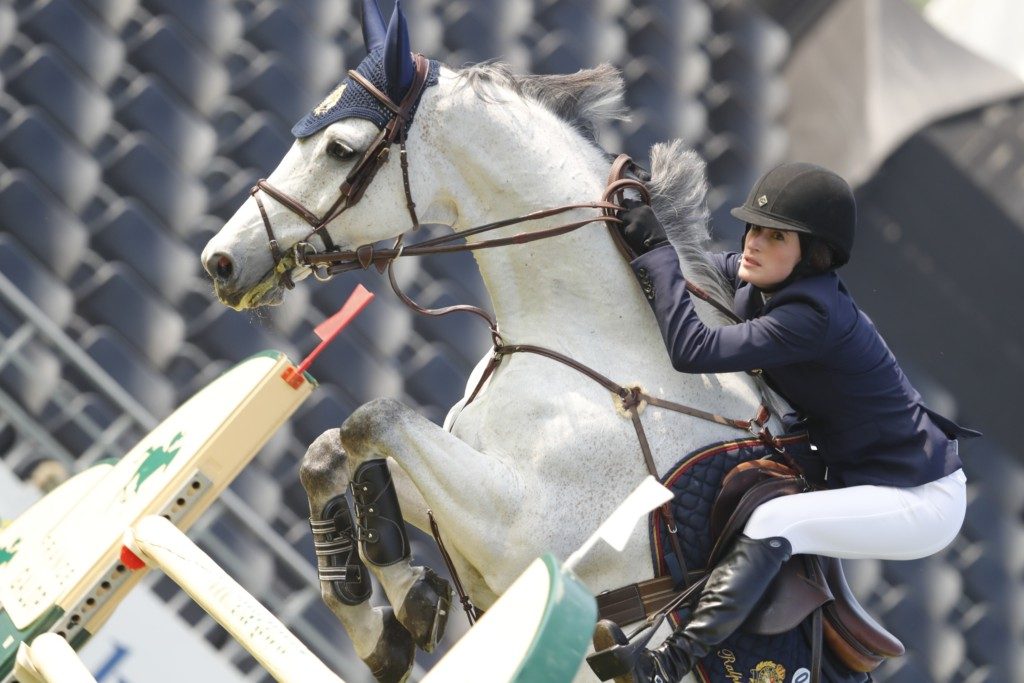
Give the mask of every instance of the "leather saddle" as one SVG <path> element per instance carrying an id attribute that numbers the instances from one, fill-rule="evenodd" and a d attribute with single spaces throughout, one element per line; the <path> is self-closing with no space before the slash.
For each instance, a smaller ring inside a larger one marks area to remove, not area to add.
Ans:
<path id="1" fill-rule="evenodd" d="M 877 622 L 860 606 L 847 583 L 840 560 L 822 556 L 794 555 L 782 568 L 777 578 L 741 628 L 752 633 L 770 635 L 786 632 L 796 627 L 821 607 L 824 619 L 820 619 L 824 640 L 833 654 L 851 670 L 870 673 L 887 658 L 902 656 L 905 650 L 901 642 Z M 740 463 L 726 475 L 711 511 L 711 534 L 716 540 L 707 566 L 713 567 L 758 506 L 777 497 L 810 491 L 810 487 L 804 478 L 788 466 L 772 460 L 761 459 Z"/>

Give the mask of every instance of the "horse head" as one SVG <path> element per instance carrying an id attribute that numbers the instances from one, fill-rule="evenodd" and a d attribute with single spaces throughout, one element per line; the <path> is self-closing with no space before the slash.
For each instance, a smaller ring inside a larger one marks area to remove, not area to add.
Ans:
<path id="1" fill-rule="evenodd" d="M 271 175 L 254 187 L 249 198 L 204 249 L 201 263 L 214 280 L 215 292 L 222 302 L 237 309 L 281 303 L 285 289 L 311 272 L 301 257 L 307 253 L 369 244 L 398 235 L 410 227 L 402 176 L 397 159 L 387 164 L 388 156 L 399 156 L 392 146 L 407 143 L 412 150 L 419 148 L 419 127 L 411 125 L 422 96 L 438 81 L 439 64 L 411 54 L 407 24 L 399 1 L 386 27 L 375 0 L 363 0 L 363 35 L 368 53 L 357 68 L 291 130 L 297 139 Z M 416 199 L 429 209 L 433 193 L 427 175 L 416 178 Z M 371 180 L 375 191 L 363 195 Z"/>
<path id="2" fill-rule="evenodd" d="M 475 224 L 557 206 L 600 200 L 611 160 L 594 142 L 593 128 L 599 119 L 624 118 L 623 83 L 618 71 L 609 64 L 567 75 L 516 76 L 503 65 L 488 63 L 453 71 L 409 52 L 409 33 L 399 2 L 386 26 L 375 0 L 363 0 L 363 34 L 368 54 L 353 72 L 292 129 L 297 140 L 267 180 L 260 180 L 250 197 L 206 247 L 201 258 L 221 302 L 238 309 L 281 303 L 285 290 L 310 273 L 326 276 L 311 254 L 348 252 L 352 267 L 384 266 L 366 246 L 395 237 L 421 222 L 448 225 L 457 231 Z M 505 291 L 566 289 L 568 266 L 576 270 L 577 288 L 596 301 L 612 299 L 633 280 L 603 230 L 565 236 L 521 255 L 514 265 L 504 256 L 476 256 L 492 260 L 490 282 L 501 282 Z M 651 197 L 685 263 L 703 265 L 700 255 L 707 232 L 706 189 L 703 161 L 678 141 L 652 149 Z M 547 220 L 547 224 L 596 217 L 596 212 L 581 210 Z M 595 269 L 619 269 L 617 280 L 591 277 Z M 501 294 L 488 286 L 496 312 L 507 318 L 508 307 L 493 299 Z"/>

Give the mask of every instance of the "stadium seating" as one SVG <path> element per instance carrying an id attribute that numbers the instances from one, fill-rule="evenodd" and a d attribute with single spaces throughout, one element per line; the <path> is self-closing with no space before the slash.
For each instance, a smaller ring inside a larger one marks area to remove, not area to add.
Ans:
<path id="1" fill-rule="evenodd" d="M 262 114 L 250 115 L 246 121 L 235 129 L 230 137 L 225 136 L 222 146 L 223 153 L 241 166 L 260 169 L 265 177 L 274 169 L 293 143 L 293 139 L 280 121 Z"/>
<path id="2" fill-rule="evenodd" d="M 314 394 L 297 414 L 293 421 L 294 434 L 301 444 L 307 445 L 311 443 L 326 430 L 339 427 L 342 421 L 358 406 L 348 397 L 330 386 L 324 386 Z"/>
<path id="3" fill-rule="evenodd" d="M 0 272 L 9 280 L 47 317 L 59 326 L 66 326 L 71 318 L 74 306 L 74 299 L 69 289 L 16 241 L 7 235 L 0 233 Z"/>
<path id="4" fill-rule="evenodd" d="M 365 55 L 355 0 L 0 0 L 0 271 L 149 411 L 162 416 L 236 362 L 265 348 L 281 349 L 296 361 L 318 342 L 311 327 L 336 311 L 359 282 L 378 295 L 311 367 L 321 386 L 235 483 L 235 491 L 307 558 L 312 558 L 306 497 L 297 477 L 298 461 L 307 444 L 372 397 L 391 396 L 438 423 L 462 393 L 470 370 L 491 345 L 486 327 L 472 314 L 425 318 L 407 310 L 376 271 L 358 271 L 325 284 L 309 279 L 288 294 L 283 307 L 251 314 L 236 313 L 217 302 L 197 257 L 206 243 L 242 205 L 256 179 L 269 174 L 292 143 L 290 127 Z M 717 240 L 733 249 L 742 226 L 728 214 L 760 172 L 783 158 L 789 141 L 780 122 L 789 104 L 781 73 L 792 46 L 768 10 L 825 11 L 834 0 L 742 2 L 727 0 L 408 0 L 412 48 L 453 66 L 499 57 L 519 72 L 569 72 L 606 61 L 621 69 L 633 118 L 599 125 L 599 139 L 609 152 L 625 151 L 645 165 L 650 144 L 681 136 L 705 158 L 712 187 L 708 201 Z M 875 681 L 1024 681 L 1021 577 L 1024 565 L 1020 499 L 1024 470 L 1009 454 L 969 444 L 970 499 L 963 531 L 951 547 L 929 562 L 858 561 L 846 571 L 868 608 L 908 645 L 910 653 L 876 672 Z M 93 458 L 130 446 L 140 425 L 117 437 L 103 430 L 127 420 L 111 400 L 5 302 L 0 305 L 0 386 L 72 453 Z M 205 548 L 269 603 L 280 605 L 301 634 L 318 634 L 314 649 L 346 680 L 368 680 L 338 622 L 319 601 L 319 585 L 308 583 L 258 543 L 239 521 L 216 509 L 206 519 Z M 921 147 L 946 149 L 975 172 L 969 188 L 937 193 L 927 185 L 913 210 L 945 200 L 960 205 L 966 190 L 998 196 L 1005 215 L 1024 216 L 1021 180 L 1024 103 L 1014 99 L 956 117 L 922 134 Z M 402 286 L 423 306 L 488 305 L 487 293 L 471 254 L 405 259 L 395 268 Z M 0 415 L 0 460 L 9 456 L 26 467 L 40 459 L 39 446 Z M 244 653 L 189 602 L 184 612 L 228 658 L 241 661 Z M 986 258 L 997 252 L 992 220 L 965 220 Z M 867 236 L 892 228 L 860 196 Z M 418 534 L 413 541 L 417 561 L 438 566 L 435 550 Z M 974 316 L 972 327 L 954 331 L 965 339 L 985 338 L 986 319 Z M 1010 338 L 987 347 L 1013 361 L 1018 343 Z M 984 296 L 990 280 L 976 277 L 960 294 Z M 882 177 L 878 185 L 902 201 L 905 190 Z M 440 234 L 444 228 L 426 227 L 411 242 Z M 889 280 L 859 288 L 867 297 Z"/>
<path id="5" fill-rule="evenodd" d="M 116 102 L 116 115 L 118 120 L 129 129 L 147 132 L 177 161 L 183 171 L 193 174 L 201 172 L 209 163 L 215 152 L 217 141 L 213 127 L 158 80 L 152 77 L 143 75 L 133 81 Z"/>
<path id="6" fill-rule="evenodd" d="M 16 67 L 8 72 L 7 91 L 22 101 L 36 103 L 46 110 L 53 120 L 60 124 L 84 147 L 92 148 L 109 127 L 112 116 L 112 106 L 100 87 L 80 74 L 60 51 L 48 45 L 41 45 L 32 49 Z"/>
<path id="7" fill-rule="evenodd" d="M 240 13 L 231 4 L 216 0 L 142 0 L 147 8 L 155 14 L 170 14 L 199 42 L 218 57 L 223 56 L 240 38 L 242 31 L 242 19 Z"/>
<path id="8" fill-rule="evenodd" d="M 448 408 L 463 397 L 466 375 L 449 357 L 441 345 L 435 345 L 423 348 L 420 352 L 403 370 L 406 391 L 420 403 L 441 408 Z"/>
<path id="9" fill-rule="evenodd" d="M 137 351 L 130 347 L 120 334 L 105 326 L 97 326 L 88 330 L 79 340 L 81 346 L 104 370 L 153 415 L 159 419 L 169 415 L 176 406 L 176 392 L 174 387 L 166 377 L 143 359 Z M 83 380 L 81 385 L 88 385 Z"/>
<path id="10" fill-rule="evenodd" d="M 285 57 L 271 53 L 261 56 L 250 64 L 246 70 L 239 75 L 232 88 L 232 92 L 259 109 L 271 112 L 285 125 L 289 128 L 304 115 L 322 97 L 323 93 L 312 94 L 303 88 L 301 81 L 294 76 L 287 65 Z"/>
<path id="11" fill-rule="evenodd" d="M 116 32 L 120 30 L 137 9 L 139 4 L 139 0 L 83 0 L 84 5 Z"/>
<path id="12" fill-rule="evenodd" d="M 342 52 L 328 37 L 320 35 L 298 10 L 287 4 L 264 3 L 258 6 L 249 20 L 245 33 L 247 39 L 263 52 L 280 54 L 295 79 L 302 84 L 304 91 L 317 95 L 324 94 L 340 80 L 339 76 L 342 72 Z"/>
<path id="13" fill-rule="evenodd" d="M 227 92 L 230 84 L 226 69 L 198 44 L 186 35 L 178 22 L 171 16 L 161 16 L 152 19 L 145 24 L 129 45 L 128 59 L 134 67 L 143 72 L 156 74 L 180 96 L 203 115 L 211 115 Z"/>
<path id="14" fill-rule="evenodd" d="M 132 133 L 122 140 L 106 161 L 104 178 L 112 188 L 125 195 L 139 197 L 158 218 L 179 234 L 185 234 L 205 211 L 207 203 L 207 191 L 197 180 L 183 172 L 160 146 L 155 143 L 150 135 L 145 133 Z"/>
<path id="15" fill-rule="evenodd" d="M 171 233 L 162 228 L 149 211 L 133 198 L 116 203 L 98 220 L 91 241 L 93 248 L 108 260 L 123 262 L 165 299 L 172 304 L 178 304 L 186 295 L 194 290 L 199 280 L 199 258 Z"/>
<path id="16" fill-rule="evenodd" d="M 31 343 L 19 349 L 20 363 L 9 361 L 0 367 L 0 388 L 17 401 L 32 415 L 42 417 L 44 410 L 47 406 L 60 379 L 62 368 L 61 362 L 53 352 Z"/>
<path id="17" fill-rule="evenodd" d="M 398 398 L 402 396 L 402 375 L 391 365 L 378 359 L 366 345 L 353 339 L 353 335 L 343 334 L 324 350 L 312 367 L 311 372 L 320 382 L 336 384 L 353 401 L 364 402 L 372 397 L 387 397 Z"/>
<path id="18" fill-rule="evenodd" d="M 158 369 L 163 369 L 175 354 L 185 336 L 185 323 L 173 308 L 158 296 L 127 266 L 121 263 L 112 263 L 103 266 L 77 293 L 79 311 L 92 322 L 106 324 L 118 331 L 121 335 Z"/>
<path id="19" fill-rule="evenodd" d="M 12 5 L 4 4 L 0 6 L 0 50 L 3 50 L 14 37 L 18 20 Z"/>
<path id="20" fill-rule="evenodd" d="M 48 425 L 48 429 L 57 441 L 76 457 L 80 456 L 93 448 L 102 437 L 103 431 L 112 426 L 120 413 L 109 400 L 93 392 L 79 395 L 70 401 L 64 413 Z"/>
<path id="21" fill-rule="evenodd" d="M 198 345 L 212 357 L 225 359 L 235 362 L 269 349 L 276 349 L 295 359 L 298 355 L 293 345 L 271 326 L 268 320 L 260 318 L 256 313 L 238 312 L 219 305 L 213 305 L 202 316 L 191 322 L 188 336 L 189 340 Z"/>
<path id="22" fill-rule="evenodd" d="M 74 212 L 81 210 L 92 197 L 100 181 L 100 165 L 84 149 L 59 130 L 44 111 L 33 106 L 18 110 L 0 130 L 0 155 L 8 165 L 19 166 L 29 170 L 55 194 Z"/>
<path id="23" fill-rule="evenodd" d="M 22 170 L 14 170 L 0 175 L 0 229 L 13 235 L 25 248 L 29 250 L 59 278 L 68 278 L 78 265 L 88 241 L 88 234 L 85 226 L 36 180 L 35 175 Z"/>
<path id="24" fill-rule="evenodd" d="M 19 29 L 36 41 L 55 46 L 65 53 L 70 63 L 76 65 L 84 75 L 90 78 L 101 88 L 107 87 L 123 66 L 125 55 L 125 47 L 113 32 L 78 2 L 74 0 L 35 0 L 19 11 Z"/>

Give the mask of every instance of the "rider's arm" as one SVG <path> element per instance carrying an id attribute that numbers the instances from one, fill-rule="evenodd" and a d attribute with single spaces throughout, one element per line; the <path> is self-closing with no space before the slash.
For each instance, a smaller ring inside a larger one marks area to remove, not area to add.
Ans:
<path id="1" fill-rule="evenodd" d="M 811 300 L 795 298 L 791 301 L 774 307 L 766 314 L 743 323 L 714 328 L 706 327 L 697 315 L 678 265 L 677 257 L 671 248 L 658 248 L 634 260 L 631 265 L 641 282 L 649 282 L 651 293 L 649 298 L 674 368 L 684 372 L 730 372 L 775 367 L 814 359 L 821 355 L 828 324 L 827 312 Z"/>

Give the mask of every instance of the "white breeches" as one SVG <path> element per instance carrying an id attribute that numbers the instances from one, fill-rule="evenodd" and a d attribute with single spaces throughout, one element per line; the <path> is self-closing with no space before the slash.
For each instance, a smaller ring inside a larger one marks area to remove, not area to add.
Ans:
<path id="1" fill-rule="evenodd" d="M 911 560 L 932 555 L 947 546 L 959 532 L 966 511 L 966 477 L 961 469 L 943 478 L 920 486 L 907 488 L 865 485 L 786 496 L 769 501 L 755 509 L 743 531 L 750 538 L 785 537 L 792 545 L 794 554 L 816 554 L 845 559 Z"/>

